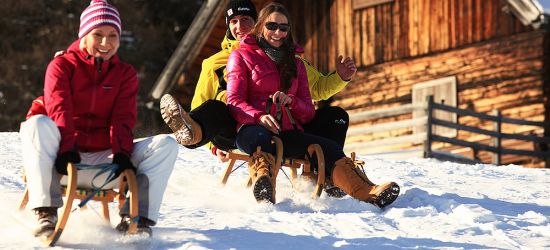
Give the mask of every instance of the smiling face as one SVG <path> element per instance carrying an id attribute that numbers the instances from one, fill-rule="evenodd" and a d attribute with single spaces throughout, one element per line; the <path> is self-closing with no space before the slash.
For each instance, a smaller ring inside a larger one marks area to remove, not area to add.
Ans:
<path id="1" fill-rule="evenodd" d="M 247 15 L 238 15 L 234 17 L 229 21 L 229 28 L 231 33 L 236 40 L 240 41 L 243 37 L 251 32 L 255 24 L 255 22 L 253 18 Z"/>
<path id="2" fill-rule="evenodd" d="M 82 42 L 83 46 L 87 52 L 91 55 L 95 57 L 100 57 L 104 60 L 109 60 L 112 56 L 116 54 L 120 44 L 120 38 L 118 33 L 114 27 L 108 25 L 104 25 L 96 28 L 92 30 L 86 35 L 82 38 Z"/>
<path id="3" fill-rule="evenodd" d="M 288 18 L 283 14 L 279 12 L 274 12 L 269 15 L 264 24 L 262 32 L 262 36 L 270 45 L 274 47 L 278 47 L 282 46 L 284 41 L 288 34 L 289 30 L 282 31 L 286 29 L 280 28 L 281 24 L 284 26 L 288 26 Z M 279 26 L 274 30 L 270 30 L 269 28 L 273 29 L 273 27 L 268 27 L 270 26 Z M 273 25 L 273 23 L 279 24 L 277 25 Z"/>

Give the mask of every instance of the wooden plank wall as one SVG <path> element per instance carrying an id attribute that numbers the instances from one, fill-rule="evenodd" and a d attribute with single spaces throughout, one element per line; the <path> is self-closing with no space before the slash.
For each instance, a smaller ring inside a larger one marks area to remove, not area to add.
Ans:
<path id="1" fill-rule="evenodd" d="M 411 103 L 411 94 L 412 86 L 418 83 L 448 76 L 457 76 L 458 107 L 490 114 L 495 109 L 501 110 L 503 116 L 536 121 L 544 121 L 544 100 L 542 67 L 544 63 L 543 46 L 545 31 L 531 31 L 478 43 L 457 49 L 428 56 L 401 60 L 365 67 L 358 72 L 354 81 L 334 98 L 333 105 L 341 106 L 351 113 L 366 110 L 373 110 Z M 412 133 L 411 130 L 398 131 L 393 134 L 388 133 L 371 136 L 360 136 L 348 138 L 347 142 L 369 141 L 373 139 Z M 459 123 L 480 127 L 491 130 L 493 124 L 469 117 L 459 117 Z M 351 124 L 352 127 L 367 126 L 374 123 L 411 118 L 407 115 L 381 121 L 373 121 L 365 123 Z M 509 126 L 502 127 L 504 132 L 513 133 L 522 133 L 531 128 Z M 459 138 L 472 141 L 482 140 L 485 138 L 475 138 L 466 133 L 459 133 Z"/>
<path id="2" fill-rule="evenodd" d="M 502 11 L 504 2 L 500 0 L 396 0 L 391 3 L 382 4 L 354 11 L 350 0 L 279 0 L 290 10 L 294 24 L 293 31 L 299 43 L 305 47 L 305 58 L 323 72 L 334 70 L 337 54 L 352 55 L 361 71 L 373 65 L 402 59 L 419 57 L 470 45 L 474 43 L 489 40 L 527 31 L 532 28 L 522 26 L 514 17 Z M 203 60 L 220 49 L 220 44 L 227 28 L 222 15 L 214 30 L 192 66 L 180 83 L 178 89 L 184 103 L 190 102 Z M 271 0 L 254 0 L 258 10 Z"/>
<path id="3" fill-rule="evenodd" d="M 306 52 L 305 57 L 322 71 L 333 70 L 336 56 L 342 54 L 353 56 L 359 68 L 357 77 L 348 88 L 333 98 L 334 103 L 350 111 L 371 110 L 403 104 L 411 102 L 411 86 L 417 83 L 456 74 L 459 84 L 459 106 L 485 113 L 498 108 L 503 111 L 503 115 L 523 119 L 544 120 L 544 113 L 541 74 L 542 62 L 542 35 L 528 26 L 524 26 L 512 15 L 502 11 L 506 1 L 500 0 L 399 0 L 354 11 L 349 0 L 317 0 L 291 1 L 282 1 L 301 22 L 295 22 L 295 26 Z M 349 143 L 412 133 L 409 129 L 384 133 L 348 138 Z M 490 128 L 491 124 L 461 117 L 458 122 Z M 407 115 L 385 119 L 377 122 L 399 120 L 411 117 Z M 520 132 L 525 128 L 505 127 L 508 132 Z M 472 136 L 462 133 L 460 139 Z M 330 13 L 328 17 L 318 12 Z M 471 138 L 478 141 L 484 138 Z"/>
<path id="4" fill-rule="evenodd" d="M 305 57 L 322 71 L 333 70 L 335 58 L 339 53 L 353 56 L 359 67 L 382 63 L 394 60 L 424 55 L 456 48 L 478 42 L 531 30 L 531 28 L 523 26 L 515 17 L 502 11 L 505 2 L 501 0 L 399 0 L 353 11 L 351 0 L 304 0 L 300 1 L 284 0 L 279 2 L 283 3 L 292 13 L 298 40 L 304 47 L 306 52 Z"/>
<path id="5" fill-rule="evenodd" d="M 336 49 L 333 45 L 340 42 L 334 34 L 332 29 L 333 25 L 337 23 L 338 15 L 334 15 L 331 11 L 332 5 L 332 1 L 307 0 L 297 1 L 284 0 L 282 1 L 275 1 L 284 5 L 289 11 L 291 15 L 291 21 L 293 25 L 292 31 L 297 43 L 305 48 L 304 56 L 311 64 L 316 65 L 321 72 L 328 72 L 334 65 Z"/>

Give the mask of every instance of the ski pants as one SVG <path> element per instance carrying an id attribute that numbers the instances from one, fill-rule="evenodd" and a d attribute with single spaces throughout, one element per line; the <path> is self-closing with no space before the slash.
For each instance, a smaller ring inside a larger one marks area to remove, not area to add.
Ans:
<path id="1" fill-rule="evenodd" d="M 237 134 L 236 129 L 237 123 L 231 115 L 226 104 L 217 100 L 208 100 L 190 112 L 189 115 L 201 126 L 203 134 L 202 140 L 198 144 L 187 146 L 189 148 L 196 148 L 204 145 L 210 141 L 218 148 L 226 151 L 237 148 L 235 142 Z M 303 126 L 306 133 L 326 138 L 335 141 L 343 148 L 349 123 L 349 116 L 346 111 L 339 107 L 324 107 L 316 110 L 315 116 L 311 122 Z"/>
<path id="2" fill-rule="evenodd" d="M 40 207 L 61 207 L 63 203 L 61 191 L 61 185 L 66 183 L 66 175 L 59 181 L 61 175 L 57 173 L 54 164 L 57 155 L 61 137 L 56 124 L 48 117 L 44 115 L 35 115 L 22 124 L 20 131 L 23 153 L 23 162 L 29 193 L 29 207 L 34 209 Z M 132 162 L 137 169 L 136 175 L 138 187 L 138 204 L 139 216 L 148 218 L 156 223 L 165 190 L 176 160 L 178 151 L 178 144 L 173 138 L 167 135 L 158 135 L 151 137 L 134 140 L 134 147 L 131 158 Z M 81 159 L 81 163 L 93 165 L 112 162 L 112 153 L 109 149 L 95 152 L 79 152 Z M 87 169 L 78 171 L 78 187 L 90 188 L 92 179 L 100 170 Z M 104 173 L 93 180 L 96 186 L 102 185 L 107 177 L 108 173 Z M 118 179 L 106 185 L 104 189 L 118 188 Z M 128 206 L 120 210 L 120 214 L 128 214 Z"/>

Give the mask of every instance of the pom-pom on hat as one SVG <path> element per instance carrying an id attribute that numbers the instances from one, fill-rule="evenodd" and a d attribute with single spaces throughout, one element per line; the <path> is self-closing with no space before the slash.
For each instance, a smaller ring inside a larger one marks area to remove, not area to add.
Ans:
<path id="1" fill-rule="evenodd" d="M 231 0 L 226 8 L 225 14 L 226 20 L 226 24 L 229 25 L 229 21 L 234 17 L 240 15 L 246 15 L 252 17 L 256 22 L 257 16 L 257 11 L 255 5 L 249 0 Z"/>
<path id="2" fill-rule="evenodd" d="M 81 13 L 80 19 L 79 38 L 83 37 L 87 34 L 93 29 L 103 25 L 109 25 L 115 28 L 119 35 L 121 34 L 121 21 L 119 13 L 117 9 L 112 5 L 107 2 L 107 0 L 92 0 L 87 8 Z"/>

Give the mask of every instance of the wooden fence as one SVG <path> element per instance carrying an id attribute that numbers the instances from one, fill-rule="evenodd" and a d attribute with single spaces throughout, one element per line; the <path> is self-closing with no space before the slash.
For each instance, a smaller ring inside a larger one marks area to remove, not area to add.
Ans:
<path id="1" fill-rule="evenodd" d="M 347 136 L 350 137 L 387 131 L 417 127 L 422 126 L 426 126 L 427 118 L 426 116 L 417 118 L 377 124 L 368 126 L 353 127 L 348 130 Z M 345 151 L 357 151 L 361 152 L 364 149 L 368 148 L 389 146 L 410 143 L 422 144 L 426 140 L 427 134 L 425 133 L 418 133 L 414 134 L 411 134 L 363 142 L 350 143 L 345 146 Z M 415 105 L 411 104 L 407 104 L 401 106 L 384 109 L 364 111 L 350 115 L 350 124 L 364 121 L 397 116 L 410 113 L 416 110 L 426 110 L 427 106 L 426 104 Z"/>
<path id="2" fill-rule="evenodd" d="M 508 118 L 501 116 L 500 112 L 495 111 L 495 115 L 489 115 L 472 111 L 436 103 L 433 101 L 433 97 L 429 96 L 427 102 L 427 139 L 424 145 L 424 157 L 471 163 L 481 163 L 477 158 L 466 159 L 462 156 L 455 155 L 445 152 L 431 150 L 433 142 L 442 142 L 454 145 L 471 148 L 474 152 L 482 150 L 492 152 L 493 155 L 491 164 L 500 165 L 502 156 L 507 154 L 540 158 L 545 160 L 547 169 L 549 166 L 550 152 L 546 151 L 528 150 L 524 150 L 508 148 L 504 148 L 502 142 L 503 139 L 523 140 L 529 143 L 550 144 L 550 137 L 531 135 L 505 133 L 501 131 L 503 124 L 510 124 L 532 126 L 547 128 L 550 126 L 549 122 L 540 122 L 530 121 Z M 435 118 L 433 114 L 435 110 L 440 110 L 457 114 L 459 116 L 471 116 L 483 120 L 493 121 L 495 130 L 488 130 L 471 126 L 463 125 Z M 491 137 L 493 145 L 489 145 L 477 142 L 472 142 L 443 136 L 432 133 L 433 125 L 442 126 L 459 130 L 467 131 L 472 133 L 485 135 Z"/>
<path id="3" fill-rule="evenodd" d="M 429 96 L 424 104 L 409 104 L 391 108 L 359 112 L 350 114 L 350 124 L 407 114 L 417 110 L 423 110 L 428 115 L 421 117 L 379 124 L 351 127 L 346 136 L 350 137 L 402 129 L 410 129 L 421 126 L 426 126 L 426 132 L 414 133 L 394 137 L 351 143 L 347 143 L 344 150 L 362 152 L 366 148 L 378 148 L 386 146 L 394 146 L 407 143 L 412 144 L 419 144 L 423 149 L 423 157 L 473 164 L 482 162 L 475 155 L 471 158 L 441 150 L 433 150 L 434 144 L 438 142 L 465 148 L 470 148 L 473 152 L 486 151 L 492 153 L 491 162 L 484 162 L 499 165 L 503 155 L 514 155 L 538 158 L 544 160 L 548 169 L 550 161 L 550 152 L 546 151 L 517 149 L 504 147 L 502 141 L 510 139 L 523 141 L 535 145 L 550 144 L 550 137 L 502 132 L 503 124 L 513 124 L 523 126 L 533 126 L 543 128 L 550 128 L 550 123 L 522 120 L 504 117 L 496 110 L 493 115 L 480 113 L 433 102 L 433 97 Z M 459 116 L 470 116 L 483 120 L 493 122 L 493 131 L 477 127 L 459 124 L 458 120 L 454 122 L 439 119 L 434 116 L 435 111 L 451 112 Z M 440 126 L 490 137 L 491 145 L 445 136 L 434 133 L 433 126 Z M 404 150 L 409 148 L 401 148 Z"/>

